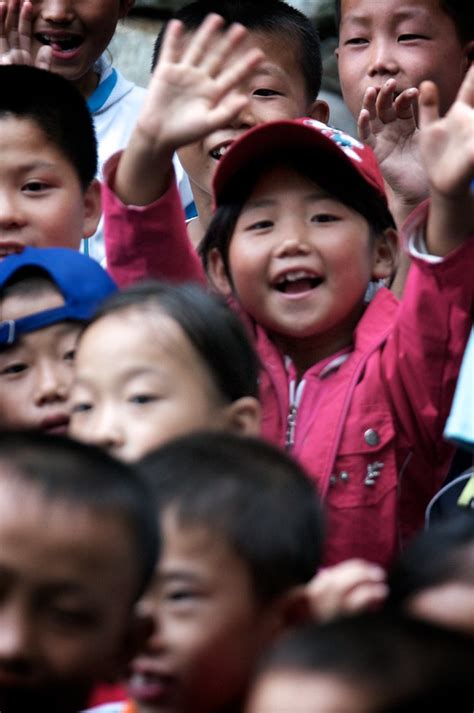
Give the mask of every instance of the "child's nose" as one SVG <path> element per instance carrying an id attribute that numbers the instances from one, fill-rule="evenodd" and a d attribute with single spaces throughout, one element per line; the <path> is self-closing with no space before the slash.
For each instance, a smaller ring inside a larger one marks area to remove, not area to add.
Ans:
<path id="1" fill-rule="evenodd" d="M 72 0 L 42 0 L 40 13 L 44 20 L 57 24 L 63 24 L 71 22 L 74 18 L 74 6 Z"/>
<path id="2" fill-rule="evenodd" d="M 114 450 L 124 445 L 125 441 L 124 436 L 124 432 L 119 415 L 118 415 L 114 406 L 95 407 L 95 417 L 90 424 L 89 432 L 85 436 L 84 440 L 106 450 Z"/>
<path id="3" fill-rule="evenodd" d="M 25 219 L 19 204 L 15 197 L 5 192 L 0 191 L 0 229 L 3 231 L 17 229 L 25 225 Z"/>
<path id="4" fill-rule="evenodd" d="M 33 635 L 33 626 L 29 616 L 20 603 L 16 602 L 12 602 L 3 604 L 0 611 L 0 670 L 8 667 L 13 674 L 16 668 L 19 673 L 26 673 L 26 663 L 31 656 L 33 643 L 35 638 Z"/>
<path id="5" fill-rule="evenodd" d="M 68 396 L 70 385 L 72 378 L 72 372 L 69 367 L 64 368 L 63 366 L 49 360 L 45 360 L 37 365 L 37 376 L 35 388 L 35 405 L 42 406 L 56 402 L 65 402 Z"/>
<path id="6" fill-rule="evenodd" d="M 368 74 L 371 78 L 378 75 L 387 76 L 391 76 L 398 73 L 399 69 L 399 65 L 391 44 L 389 40 L 384 38 L 373 39 L 370 44 L 369 54 Z"/>
<path id="7" fill-rule="evenodd" d="M 297 255 L 304 255 L 309 253 L 311 249 L 307 236 L 307 232 L 304 226 L 295 224 L 294 224 L 287 227 L 283 232 L 282 238 L 277 246 L 276 253 L 277 257 L 285 257 Z"/>

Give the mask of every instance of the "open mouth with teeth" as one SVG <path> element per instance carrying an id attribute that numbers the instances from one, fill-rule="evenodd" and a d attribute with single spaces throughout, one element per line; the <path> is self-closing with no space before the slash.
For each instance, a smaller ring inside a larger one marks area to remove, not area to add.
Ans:
<path id="1" fill-rule="evenodd" d="M 219 161 L 227 151 L 231 144 L 229 142 L 228 144 L 222 145 L 210 151 L 210 156 L 215 160 Z"/>
<path id="2" fill-rule="evenodd" d="M 299 271 L 297 272 L 287 273 L 277 280 L 273 285 L 276 290 L 285 294 L 298 294 L 307 292 L 319 286 L 323 281 L 322 277 L 303 271 Z"/>
<path id="3" fill-rule="evenodd" d="M 35 36 L 37 40 L 43 44 L 51 47 L 54 51 L 61 52 L 70 52 L 78 48 L 83 42 L 83 37 L 74 34 L 61 36 L 61 37 L 49 35 L 45 33 L 37 33 Z"/>

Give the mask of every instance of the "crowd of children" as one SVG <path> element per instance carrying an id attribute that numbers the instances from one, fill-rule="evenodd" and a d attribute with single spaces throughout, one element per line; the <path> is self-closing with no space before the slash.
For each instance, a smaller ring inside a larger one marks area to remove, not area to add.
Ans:
<path id="1" fill-rule="evenodd" d="M 456 444 L 473 452 L 474 176 L 474 37 L 472 18 L 456 0 L 339 0 L 335 5 L 339 42 L 337 58 L 343 96 L 358 125 L 358 139 L 331 125 L 327 104 L 318 99 L 322 69 L 318 33 L 309 19 L 282 0 L 198 0 L 184 4 L 158 35 L 148 91 L 129 84 L 110 64 L 105 51 L 119 19 L 129 12 L 134 0 L 0 0 L 0 713 L 76 713 L 89 709 L 104 713 L 411 713 L 437 706 L 466 713 L 473 710 L 474 558 L 474 473 L 449 474 Z M 183 207 L 193 202 L 198 213 L 188 222 Z M 80 252 L 81 241 L 94 237 L 88 256 Z"/>

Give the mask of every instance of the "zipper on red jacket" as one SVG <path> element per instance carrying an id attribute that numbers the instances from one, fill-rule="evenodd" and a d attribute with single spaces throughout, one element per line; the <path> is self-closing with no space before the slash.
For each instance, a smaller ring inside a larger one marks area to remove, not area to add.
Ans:
<path id="1" fill-rule="evenodd" d="M 286 441 L 285 445 L 287 450 L 291 449 L 294 445 L 296 424 L 298 410 L 301 400 L 305 384 L 305 380 L 302 380 L 296 385 L 296 378 L 289 381 L 289 409 L 287 417 L 287 422 Z"/>

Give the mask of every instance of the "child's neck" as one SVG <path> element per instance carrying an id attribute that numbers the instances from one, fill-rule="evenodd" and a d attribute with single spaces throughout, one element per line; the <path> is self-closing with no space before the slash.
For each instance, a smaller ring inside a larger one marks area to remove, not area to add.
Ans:
<path id="1" fill-rule="evenodd" d="M 303 338 L 289 338 L 276 334 L 271 335 L 272 340 L 278 347 L 284 355 L 290 357 L 296 370 L 298 379 L 301 379 L 305 372 L 310 368 L 321 361 L 331 356 L 335 355 L 342 350 L 352 345 L 353 341 L 353 335 L 340 335 L 340 338 L 328 339 L 329 335 L 325 334 L 324 339 L 320 344 L 314 336 Z"/>
<path id="2" fill-rule="evenodd" d="M 91 68 L 87 73 L 78 79 L 72 82 L 86 100 L 91 96 L 97 87 L 99 83 L 100 78 L 98 74 Z"/>

